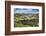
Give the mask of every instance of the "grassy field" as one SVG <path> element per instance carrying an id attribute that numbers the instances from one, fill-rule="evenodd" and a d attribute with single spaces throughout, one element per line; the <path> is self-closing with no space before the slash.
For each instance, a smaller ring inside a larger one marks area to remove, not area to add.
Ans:
<path id="1" fill-rule="evenodd" d="M 17 23 L 16 22 L 15 27 L 30 27 L 32 25 L 26 25 Z"/>
<path id="2" fill-rule="evenodd" d="M 16 23 L 15 22 L 14 27 L 38 27 L 38 25 L 29 25 L 25 24 L 27 25 L 23 24 Z"/>

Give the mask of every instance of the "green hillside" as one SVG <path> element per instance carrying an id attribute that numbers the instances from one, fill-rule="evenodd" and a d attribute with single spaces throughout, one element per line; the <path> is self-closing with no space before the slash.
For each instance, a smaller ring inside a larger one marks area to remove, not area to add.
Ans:
<path id="1" fill-rule="evenodd" d="M 22 15 L 18 14 L 20 15 L 17 14 L 15 15 L 14 16 L 14 27 L 34 27 L 32 26 L 38 27 L 39 19 L 39 18 L 38 14 L 26 15 L 24 15 L 20 14 Z"/>

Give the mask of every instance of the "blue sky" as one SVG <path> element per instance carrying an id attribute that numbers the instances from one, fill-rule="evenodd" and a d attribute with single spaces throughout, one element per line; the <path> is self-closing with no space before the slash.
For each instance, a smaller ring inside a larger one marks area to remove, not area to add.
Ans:
<path id="1" fill-rule="evenodd" d="M 39 9 L 35 9 L 27 8 L 14 8 L 14 12 L 15 14 L 18 13 L 39 13 Z"/>

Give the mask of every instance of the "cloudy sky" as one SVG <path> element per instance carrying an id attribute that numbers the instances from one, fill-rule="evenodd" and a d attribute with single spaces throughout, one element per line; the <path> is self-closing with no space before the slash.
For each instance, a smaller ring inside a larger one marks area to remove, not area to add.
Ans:
<path id="1" fill-rule="evenodd" d="M 14 8 L 14 12 L 15 14 L 18 13 L 26 13 L 24 14 L 29 13 L 39 13 L 39 9 L 35 9 L 27 8 Z"/>

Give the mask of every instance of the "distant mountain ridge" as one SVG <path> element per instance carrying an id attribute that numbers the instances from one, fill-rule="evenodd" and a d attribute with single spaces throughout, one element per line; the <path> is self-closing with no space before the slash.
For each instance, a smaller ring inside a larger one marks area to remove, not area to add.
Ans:
<path id="1" fill-rule="evenodd" d="M 29 14 L 31 13 L 25 14 L 23 13 L 19 14 L 21 13 L 17 13 L 13 15 L 36 15 L 40 13 L 35 14 L 37 13 L 33 13 Z"/>

